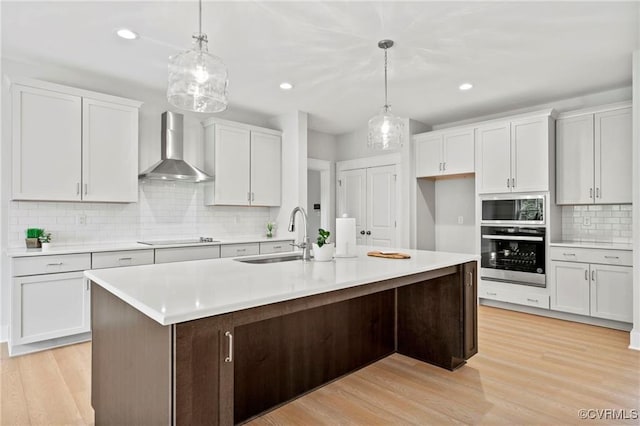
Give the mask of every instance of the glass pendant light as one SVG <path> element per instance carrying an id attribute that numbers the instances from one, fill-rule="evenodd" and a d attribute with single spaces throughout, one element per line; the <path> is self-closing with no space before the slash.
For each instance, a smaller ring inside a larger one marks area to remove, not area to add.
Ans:
<path id="1" fill-rule="evenodd" d="M 387 55 L 387 49 L 391 48 L 395 43 L 391 40 L 383 40 L 378 43 L 378 47 L 384 49 L 385 63 L 384 67 L 385 85 L 385 103 L 380 113 L 369 120 L 368 125 L 368 147 L 375 150 L 389 150 L 396 149 L 402 146 L 403 121 L 391 113 L 387 97 L 387 68 L 388 64 Z"/>
<path id="2" fill-rule="evenodd" d="M 189 111 L 214 113 L 223 111 L 227 108 L 228 102 L 227 94 L 228 78 L 227 68 L 220 58 L 208 53 L 207 35 L 202 32 L 202 0 L 199 0 L 199 31 L 192 36 L 194 41 L 191 49 L 170 57 L 168 67 L 168 79 L 167 98 L 170 104 L 178 108 Z"/>

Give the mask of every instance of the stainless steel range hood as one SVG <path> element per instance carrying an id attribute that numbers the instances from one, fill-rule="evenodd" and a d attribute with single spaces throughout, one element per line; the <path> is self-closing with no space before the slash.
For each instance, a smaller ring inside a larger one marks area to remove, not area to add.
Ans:
<path id="1" fill-rule="evenodd" d="M 177 180 L 187 182 L 201 182 L 213 180 L 213 178 L 194 166 L 188 163 L 183 160 L 183 115 L 181 114 L 167 111 L 162 114 L 161 147 L 161 160 L 145 171 L 139 174 L 139 179 Z"/>

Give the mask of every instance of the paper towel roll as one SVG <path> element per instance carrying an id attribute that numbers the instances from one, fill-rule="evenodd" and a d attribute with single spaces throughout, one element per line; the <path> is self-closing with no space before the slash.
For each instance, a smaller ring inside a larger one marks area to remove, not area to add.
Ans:
<path id="1" fill-rule="evenodd" d="M 336 219 L 336 234 L 335 238 L 336 246 L 335 257 L 356 257 L 356 222 L 355 218 L 348 218 L 344 217 Z"/>

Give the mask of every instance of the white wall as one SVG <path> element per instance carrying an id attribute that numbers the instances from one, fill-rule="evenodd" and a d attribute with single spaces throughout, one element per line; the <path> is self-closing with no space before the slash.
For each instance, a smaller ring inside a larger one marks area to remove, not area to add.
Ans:
<path id="1" fill-rule="evenodd" d="M 308 150 L 308 157 L 328 161 L 335 162 L 337 158 L 337 139 L 335 135 L 333 135 L 309 129 L 307 134 Z"/>
<path id="2" fill-rule="evenodd" d="M 452 252 L 475 253 L 475 243 L 477 238 L 475 224 L 475 178 L 472 176 L 448 179 L 441 179 L 435 182 L 435 250 Z M 458 223 L 458 218 L 462 217 L 463 224 Z"/>

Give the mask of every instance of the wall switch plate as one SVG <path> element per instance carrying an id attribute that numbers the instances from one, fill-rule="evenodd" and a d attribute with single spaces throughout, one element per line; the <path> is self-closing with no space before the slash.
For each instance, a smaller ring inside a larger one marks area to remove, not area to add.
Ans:
<path id="1" fill-rule="evenodd" d="M 589 216 L 584 216 L 583 219 L 583 225 L 586 226 L 591 226 L 591 217 Z"/>
<path id="2" fill-rule="evenodd" d="M 457 222 L 460 226 L 461 225 L 464 223 L 464 217 L 462 216 L 458 216 L 457 218 Z"/>
<path id="3" fill-rule="evenodd" d="M 76 224 L 81 225 L 86 225 L 86 215 L 84 214 L 79 214 L 77 215 L 76 216 Z"/>

